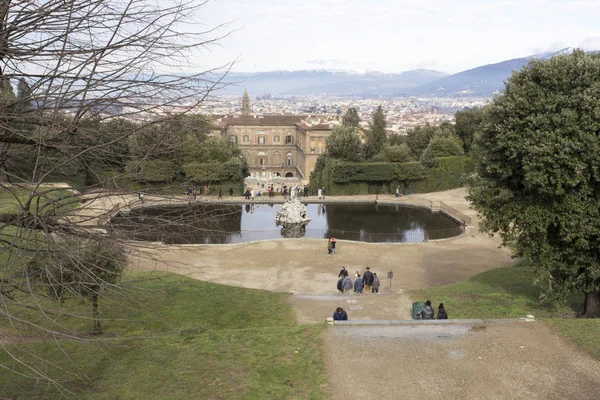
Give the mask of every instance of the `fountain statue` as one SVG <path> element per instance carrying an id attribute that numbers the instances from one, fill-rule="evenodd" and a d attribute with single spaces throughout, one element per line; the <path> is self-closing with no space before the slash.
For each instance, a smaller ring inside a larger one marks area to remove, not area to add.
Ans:
<path id="1" fill-rule="evenodd" d="M 307 216 L 307 211 L 306 206 L 297 199 L 290 199 L 283 204 L 280 211 L 277 212 L 275 218 L 277 226 L 282 225 L 282 236 L 287 237 L 303 237 L 305 230 L 305 226 L 310 222 L 311 218 Z"/>

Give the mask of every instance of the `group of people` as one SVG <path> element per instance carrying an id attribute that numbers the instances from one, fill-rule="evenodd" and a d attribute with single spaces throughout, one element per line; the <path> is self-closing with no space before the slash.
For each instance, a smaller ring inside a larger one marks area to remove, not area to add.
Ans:
<path id="1" fill-rule="evenodd" d="M 424 320 L 430 320 L 437 319 L 439 320 L 448 319 L 448 316 L 445 310 L 443 303 L 439 304 L 437 318 L 434 318 L 434 311 L 431 305 L 431 301 L 427 300 L 425 307 L 416 315 L 420 316 Z M 347 312 L 340 307 L 337 308 L 333 315 L 333 321 L 341 321 L 348 320 Z"/>
<path id="2" fill-rule="evenodd" d="M 436 319 L 435 313 L 430 300 L 427 300 L 424 307 L 416 314 L 424 320 L 443 319 L 448 319 L 448 316 L 445 310 L 444 304 L 440 303 L 438 307 L 437 317 Z"/>
<path id="3" fill-rule="evenodd" d="M 359 294 L 365 293 L 374 294 L 379 293 L 380 281 L 376 273 L 371 272 L 368 265 L 365 272 L 362 277 L 360 272 L 356 271 L 354 282 L 349 276 L 348 270 L 343 265 L 338 276 L 337 288 L 340 293 L 348 293 L 352 291 Z"/>

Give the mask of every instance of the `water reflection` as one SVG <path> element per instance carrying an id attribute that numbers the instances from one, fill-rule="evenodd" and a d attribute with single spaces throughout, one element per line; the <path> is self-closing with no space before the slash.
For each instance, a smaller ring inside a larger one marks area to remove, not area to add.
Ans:
<path id="1" fill-rule="evenodd" d="M 307 214 L 313 219 L 305 226 L 276 227 L 274 218 L 281 205 L 277 204 L 211 205 L 197 205 L 185 207 L 151 207 L 135 210 L 130 213 L 117 215 L 111 222 L 114 232 L 128 238 L 173 243 L 199 244 L 233 243 L 294 237 L 317 238 L 335 237 L 341 239 L 371 242 L 422 242 L 429 238 L 437 239 L 457 235 L 463 231 L 451 220 L 443 215 L 426 210 L 398 205 L 393 206 L 349 203 L 350 204 L 307 204 Z"/>

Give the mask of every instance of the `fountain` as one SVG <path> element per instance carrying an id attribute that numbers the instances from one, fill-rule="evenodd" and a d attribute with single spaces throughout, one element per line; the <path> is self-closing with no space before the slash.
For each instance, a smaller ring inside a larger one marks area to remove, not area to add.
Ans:
<path id="1" fill-rule="evenodd" d="M 307 223 L 311 221 L 311 218 L 307 216 L 307 211 L 306 206 L 297 199 L 290 199 L 282 205 L 281 210 L 277 211 L 275 219 L 277 226 L 282 225 L 281 233 L 282 237 L 289 238 L 299 238 L 304 236 Z"/>

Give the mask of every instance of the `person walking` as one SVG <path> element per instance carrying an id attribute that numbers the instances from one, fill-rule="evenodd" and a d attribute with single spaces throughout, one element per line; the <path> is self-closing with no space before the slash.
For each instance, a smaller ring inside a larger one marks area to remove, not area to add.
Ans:
<path id="1" fill-rule="evenodd" d="M 354 282 L 354 291 L 359 294 L 362 294 L 364 287 L 363 281 L 359 273 L 357 275 Z"/>
<path id="2" fill-rule="evenodd" d="M 337 241 L 335 237 L 333 237 L 329 240 L 331 240 L 331 253 L 336 254 L 336 243 Z"/>
<path id="3" fill-rule="evenodd" d="M 140 192 L 138 195 L 138 198 L 141 202 L 141 204 L 144 204 L 144 193 Z"/>
<path id="4" fill-rule="evenodd" d="M 321 199 L 322 197 L 322 190 L 320 187 L 318 190 L 318 199 Z"/>
<path id="5" fill-rule="evenodd" d="M 371 293 L 372 286 L 374 274 L 370 271 L 370 266 L 366 266 L 366 271 L 363 276 L 364 289 L 365 293 Z"/>
<path id="6" fill-rule="evenodd" d="M 245 192 L 245 199 L 248 200 L 250 199 L 250 190 L 248 187 Z"/>
<path id="7" fill-rule="evenodd" d="M 348 270 L 344 267 L 346 266 L 342 266 L 342 267 L 338 275 L 338 277 L 347 277 L 348 275 Z"/>
<path id="8" fill-rule="evenodd" d="M 253 187 L 250 191 L 251 200 L 254 200 L 255 194 Z"/>
<path id="9" fill-rule="evenodd" d="M 352 279 L 348 276 L 346 275 L 343 280 L 342 285 L 342 287 L 344 291 L 344 293 L 348 293 L 352 290 L 353 286 L 353 284 Z"/>
<path id="10" fill-rule="evenodd" d="M 448 316 L 445 310 L 444 305 L 443 303 L 440 303 L 438 307 L 438 310 L 437 319 L 448 319 Z"/>
<path id="11" fill-rule="evenodd" d="M 348 320 L 348 318 L 347 314 L 341 307 L 337 307 L 336 311 L 334 312 L 333 317 L 334 321 L 341 321 Z"/>
<path id="12" fill-rule="evenodd" d="M 304 196 L 305 198 L 308 197 L 309 193 L 309 190 L 307 185 L 304 185 L 303 192 L 304 192 Z"/>
<path id="13" fill-rule="evenodd" d="M 343 293 L 343 277 L 341 277 L 337 282 L 337 290 L 341 293 L 339 294 Z"/>
<path id="14" fill-rule="evenodd" d="M 328 251 L 328 255 L 331 255 L 332 253 L 332 240 L 333 239 L 329 238 L 327 247 Z"/>
<path id="15" fill-rule="evenodd" d="M 223 189 L 219 188 L 218 195 L 218 200 L 222 200 L 223 199 L 222 194 L 222 190 Z"/>
<path id="16" fill-rule="evenodd" d="M 431 301 L 427 300 L 425 304 L 425 307 L 421 309 L 417 315 L 422 317 L 421 318 L 424 320 L 430 320 L 434 319 L 434 310 L 431 306 Z"/>
<path id="17" fill-rule="evenodd" d="M 378 292 L 380 286 L 380 283 L 379 278 L 378 278 L 376 273 L 373 273 L 373 280 L 371 289 L 373 294 L 379 293 Z"/>

